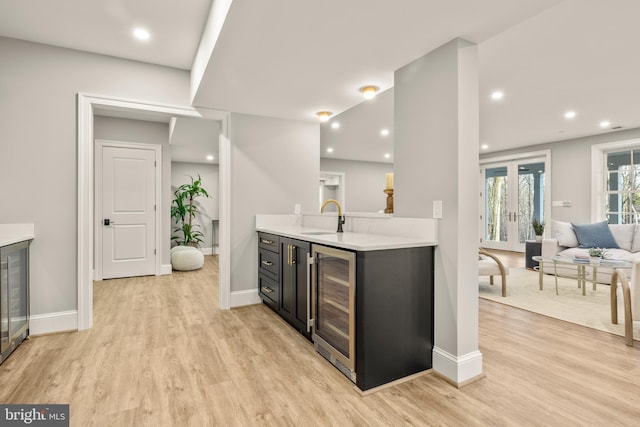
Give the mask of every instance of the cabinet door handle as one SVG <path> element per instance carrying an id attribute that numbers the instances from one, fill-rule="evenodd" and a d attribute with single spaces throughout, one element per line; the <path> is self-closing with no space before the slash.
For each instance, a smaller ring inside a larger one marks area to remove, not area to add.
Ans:
<path id="1" fill-rule="evenodd" d="M 287 245 L 288 253 L 287 265 L 292 265 L 292 245 Z"/>
<path id="2" fill-rule="evenodd" d="M 262 263 L 263 265 L 268 266 L 272 266 L 273 264 L 273 262 L 268 261 L 264 261 L 263 259 Z"/>
<path id="3" fill-rule="evenodd" d="M 291 265 L 297 264 L 296 263 L 296 253 L 297 247 L 292 245 L 291 248 Z"/>
<path id="4" fill-rule="evenodd" d="M 274 290 L 268 287 L 264 286 L 260 289 L 262 289 L 262 292 L 267 293 L 272 293 L 273 291 Z"/>
<path id="5" fill-rule="evenodd" d="M 261 238 L 261 242 L 265 244 L 269 244 L 270 245 L 274 243 L 272 240 L 262 239 Z"/>

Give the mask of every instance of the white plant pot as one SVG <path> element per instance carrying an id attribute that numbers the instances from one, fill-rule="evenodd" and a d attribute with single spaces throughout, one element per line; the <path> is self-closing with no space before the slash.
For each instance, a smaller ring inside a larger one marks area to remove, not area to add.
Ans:
<path id="1" fill-rule="evenodd" d="M 543 238 L 543 236 L 541 235 L 535 235 L 535 241 L 539 243 L 542 242 Z"/>
<path id="2" fill-rule="evenodd" d="M 590 257 L 590 264 L 593 265 L 600 265 L 602 257 Z"/>

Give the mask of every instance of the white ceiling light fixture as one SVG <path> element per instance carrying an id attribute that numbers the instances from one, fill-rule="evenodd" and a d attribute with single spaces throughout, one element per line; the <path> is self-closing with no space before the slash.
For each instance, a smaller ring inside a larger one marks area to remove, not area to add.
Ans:
<path id="1" fill-rule="evenodd" d="M 338 122 L 332 122 L 331 124 L 331 128 L 336 129 L 340 128 L 340 123 Z"/>
<path id="2" fill-rule="evenodd" d="M 489 145 L 487 144 L 482 144 L 480 148 L 484 150 L 485 150 L 489 148 Z"/>
<path id="3" fill-rule="evenodd" d="M 333 153 L 334 149 L 330 147 L 326 149 L 327 153 Z"/>
<path id="4" fill-rule="evenodd" d="M 212 161 L 214 160 L 214 156 L 212 155 L 207 155 L 206 158 L 207 161 Z"/>
<path id="5" fill-rule="evenodd" d="M 384 156 L 385 158 L 389 159 L 391 157 L 390 153 L 385 153 Z"/>
<path id="6" fill-rule="evenodd" d="M 600 122 L 599 126 L 602 128 L 606 128 L 610 126 L 611 124 L 608 120 L 604 120 Z"/>
<path id="7" fill-rule="evenodd" d="M 316 113 L 317 118 L 318 117 L 321 122 L 327 122 L 331 116 L 332 114 L 331 112 L 327 111 L 320 111 Z"/>
<path id="8" fill-rule="evenodd" d="M 143 28 L 138 27 L 133 30 L 133 35 L 139 40 L 146 41 L 150 39 L 150 35 L 149 31 Z"/>
<path id="9" fill-rule="evenodd" d="M 384 128 L 384 130 L 383 128 L 380 132 L 380 134 L 383 136 L 388 136 L 390 133 L 389 129 Z"/>
<path id="10" fill-rule="evenodd" d="M 379 87 L 371 85 L 360 87 L 359 90 L 363 95 L 365 99 L 370 99 L 374 98 L 379 90 Z"/>
<path id="11" fill-rule="evenodd" d="M 505 93 L 499 90 L 497 90 L 491 93 L 491 99 L 495 100 L 499 100 L 503 98 Z"/>
<path id="12" fill-rule="evenodd" d="M 572 119 L 576 117 L 576 112 L 571 110 L 566 112 L 565 111 L 564 117 L 567 119 Z"/>

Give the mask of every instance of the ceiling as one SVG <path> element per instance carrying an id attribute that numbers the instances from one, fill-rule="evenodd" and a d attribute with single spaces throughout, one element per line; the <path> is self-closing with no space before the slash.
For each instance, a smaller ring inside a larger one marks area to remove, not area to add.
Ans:
<path id="1" fill-rule="evenodd" d="M 482 0 L 404 0 L 398 3 L 385 0 L 325 0 L 321 2 L 233 0 L 194 100 L 194 105 L 237 112 L 312 121 L 316 111 L 329 110 L 338 116 L 363 102 L 358 87 L 373 83 L 384 91 L 393 85 L 393 71 L 458 36 L 478 44 L 480 79 L 480 140 L 493 151 L 614 131 L 611 127 L 640 128 L 640 56 L 635 54 L 640 36 L 640 26 L 635 22 L 640 14 L 640 2 L 631 0 Z M 3 0 L 0 4 L 0 35 L 185 69 L 191 69 L 212 0 L 184 0 L 178 3 L 165 0 L 109 0 L 97 1 Z M 380 139 L 379 128 L 393 110 L 392 89 L 370 101 L 365 108 L 378 113 L 371 127 L 373 135 L 351 134 L 343 127 L 332 134 L 343 133 L 352 153 L 366 160 L 380 161 L 380 153 L 372 148 L 373 137 Z M 129 37 L 134 25 L 145 25 L 153 33 L 150 41 L 144 44 Z M 488 95 L 497 88 L 506 94 L 501 101 L 492 101 Z M 393 143 L 393 133 L 377 145 L 385 148 Z M 571 121 L 562 116 L 570 108 L 578 113 Z M 612 123 L 603 130 L 597 124 L 605 118 Z"/>

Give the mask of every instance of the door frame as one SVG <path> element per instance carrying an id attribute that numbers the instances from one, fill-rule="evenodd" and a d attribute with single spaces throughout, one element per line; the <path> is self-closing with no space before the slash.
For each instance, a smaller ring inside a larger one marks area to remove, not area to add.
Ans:
<path id="1" fill-rule="evenodd" d="M 545 228 L 543 236 L 550 236 L 551 209 L 552 203 L 551 184 L 552 168 L 551 149 L 546 150 L 518 153 L 507 155 L 492 157 L 485 157 L 479 160 L 480 177 L 479 184 L 481 197 L 479 203 L 480 207 L 479 224 L 479 237 L 480 247 L 485 247 L 484 232 L 485 221 L 484 214 L 484 205 L 486 196 L 485 192 L 484 183 L 485 178 L 482 173 L 482 167 L 494 163 L 503 163 L 515 161 L 522 161 L 531 158 L 544 158 L 545 164 L 545 176 L 544 191 L 545 197 L 544 208 Z"/>
<path id="2" fill-rule="evenodd" d="M 77 221 L 78 230 L 77 255 L 77 330 L 90 329 L 93 325 L 93 268 L 95 259 L 93 238 L 94 237 L 94 110 L 98 109 L 136 113 L 146 116 L 153 115 L 171 117 L 171 116 L 217 120 L 221 122 L 219 157 L 220 171 L 220 213 L 219 300 L 221 309 L 230 309 L 230 166 L 229 113 L 215 110 L 174 105 L 83 93 L 77 93 L 77 198 L 78 202 Z"/>
<path id="3" fill-rule="evenodd" d="M 161 255 L 158 251 L 161 246 L 161 227 L 162 221 L 161 214 L 162 210 L 157 207 L 162 206 L 161 188 L 162 180 L 162 154 L 161 145 L 153 144 L 101 140 L 95 139 L 95 146 L 94 167 L 95 173 L 94 182 L 95 200 L 94 231 L 94 280 L 102 280 L 103 274 L 102 252 L 103 248 L 101 220 L 102 204 L 102 192 L 103 188 L 102 175 L 102 148 L 106 147 L 110 147 L 130 149 L 140 149 L 153 151 L 155 156 L 155 166 L 154 170 L 155 178 L 155 225 L 154 229 L 155 235 L 154 268 L 156 276 L 161 275 Z"/>

